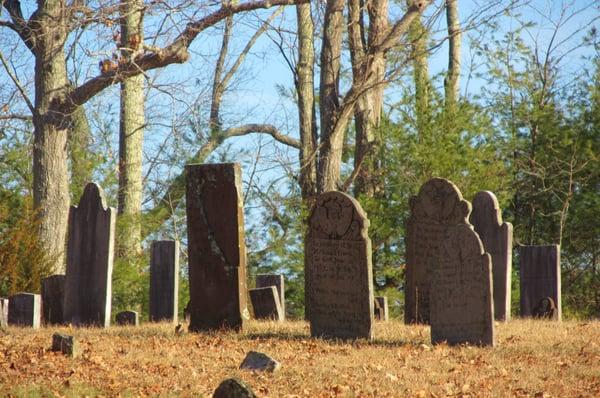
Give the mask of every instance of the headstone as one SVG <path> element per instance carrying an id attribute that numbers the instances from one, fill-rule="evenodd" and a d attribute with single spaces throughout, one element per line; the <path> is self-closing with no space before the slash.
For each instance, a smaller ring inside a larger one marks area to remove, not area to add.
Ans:
<path id="1" fill-rule="evenodd" d="M 139 320 L 138 313 L 135 311 L 124 311 L 117 313 L 115 319 L 117 324 L 123 326 L 138 326 L 139 324 Z"/>
<path id="2" fill-rule="evenodd" d="M 168 321 L 177 322 L 178 306 L 179 264 L 179 241 L 155 241 L 152 245 L 151 255 L 150 276 L 150 286 L 149 317 L 151 322 Z"/>
<path id="3" fill-rule="evenodd" d="M 115 209 L 108 207 L 102 189 L 96 183 L 88 183 L 80 200 L 78 207 L 71 205 L 69 217 L 69 232 L 67 252 L 67 266 L 65 286 L 64 311 L 64 322 L 76 325 L 82 325 L 106 327 L 110 326 L 112 291 L 112 276 L 114 248 L 115 217 L 116 213 Z"/>
<path id="4" fill-rule="evenodd" d="M 311 335 L 336 338 L 364 338 L 371 339 L 373 335 L 373 315 L 374 311 L 372 281 L 371 242 L 368 236 L 369 220 L 357 201 L 344 193 L 332 191 L 320 195 L 312 208 L 305 245 L 305 293 L 308 319 L 310 320 Z"/>
<path id="5" fill-rule="evenodd" d="M 254 312 L 255 319 L 268 319 L 280 321 L 283 321 L 283 315 L 277 290 L 275 286 L 270 286 L 262 288 L 250 289 L 249 294 Z"/>
<path id="6" fill-rule="evenodd" d="M 530 317 L 534 316 L 534 308 L 539 304 L 541 300 L 547 297 L 552 299 L 556 308 L 556 314 L 553 319 L 561 320 L 562 313 L 561 304 L 561 283 L 560 260 L 560 245 L 548 245 L 546 246 L 519 246 L 519 253 L 520 277 L 520 305 L 522 317 Z"/>
<path id="7" fill-rule="evenodd" d="M 63 321 L 63 314 L 64 292 L 66 276 L 57 274 L 42 279 L 41 284 L 41 291 L 43 315 L 44 323 L 52 325 L 61 324 Z"/>
<path id="8" fill-rule="evenodd" d="M 389 316 L 388 301 L 387 296 L 375 296 L 374 299 L 375 309 L 374 314 L 376 319 L 382 321 L 389 321 Z"/>
<path id="9" fill-rule="evenodd" d="M 186 165 L 186 201 L 187 211 L 190 299 L 189 309 L 190 315 L 189 331 L 216 330 L 226 328 L 242 331 L 244 323 L 249 317 L 247 305 L 246 270 L 246 252 L 244 232 L 244 221 L 242 197 L 241 172 L 239 164 L 228 163 L 224 164 Z"/>
<path id="10" fill-rule="evenodd" d="M 5 328 L 8 324 L 8 314 L 9 300 L 5 298 L 0 298 L 0 328 Z"/>
<path id="11" fill-rule="evenodd" d="M 41 314 L 41 297 L 39 294 L 23 293 L 19 293 L 9 298 L 8 320 L 8 324 L 18 326 L 31 327 L 35 329 L 40 328 Z"/>
<path id="12" fill-rule="evenodd" d="M 76 341 L 75 337 L 56 333 L 52 337 L 52 351 L 56 351 L 61 352 L 66 355 L 74 358 L 78 356 L 80 352 L 79 347 Z"/>
<path id="13" fill-rule="evenodd" d="M 277 290 L 280 302 L 283 318 L 285 320 L 285 297 L 284 276 L 280 274 L 256 274 L 256 288 L 259 288 L 271 286 L 275 286 Z"/>
<path id="14" fill-rule="evenodd" d="M 433 178 L 422 185 L 417 196 L 410 198 L 410 205 L 411 211 L 406 226 L 406 258 L 405 287 L 405 323 L 429 323 L 429 306 L 431 277 L 439 261 L 439 248 L 449 228 L 461 223 L 467 223 L 470 207 L 469 203 L 463 199 L 461 192 L 451 181 L 440 178 Z"/>
<path id="15" fill-rule="evenodd" d="M 538 318 L 543 318 L 551 320 L 556 320 L 558 316 L 556 306 L 554 300 L 550 297 L 545 297 L 540 300 L 537 306 L 533 310 L 533 317 Z"/>
<path id="16" fill-rule="evenodd" d="M 241 380 L 237 378 L 230 378 L 223 381 L 213 393 L 213 398 L 257 398 L 255 394 L 252 390 L 246 383 Z"/>
<path id="17" fill-rule="evenodd" d="M 494 302 L 494 312 L 496 320 L 505 321 L 510 320 L 511 300 L 512 251 L 513 228 L 511 223 L 502 222 L 502 217 L 497 198 L 491 191 L 481 191 L 476 194 L 473 200 L 470 221 L 482 241 L 485 251 L 491 255 L 492 261 L 492 267 Z"/>
<path id="18" fill-rule="evenodd" d="M 269 356 L 263 353 L 254 351 L 250 351 L 246 356 L 240 366 L 240 369 L 244 369 L 258 371 L 275 372 L 281 368 L 281 364 L 277 361 Z"/>
<path id="19" fill-rule="evenodd" d="M 441 253 L 439 266 L 435 269 L 432 281 L 430 308 L 431 340 L 433 344 L 445 341 L 449 344 L 467 344 L 493 346 L 495 342 L 491 264 L 491 258 L 489 254 L 484 252 L 483 246 L 477 234 L 469 224 L 460 224 L 448 230 L 446 237 L 441 246 Z"/>

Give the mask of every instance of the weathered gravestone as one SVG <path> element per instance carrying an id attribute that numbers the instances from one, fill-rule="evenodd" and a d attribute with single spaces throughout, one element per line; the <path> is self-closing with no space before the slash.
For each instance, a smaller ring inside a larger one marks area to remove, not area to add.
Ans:
<path id="1" fill-rule="evenodd" d="M 244 321 L 248 319 L 246 277 L 246 256 L 241 179 L 241 171 L 238 164 L 229 163 L 225 164 L 186 165 L 186 201 L 187 210 L 190 300 L 188 308 L 190 315 L 190 331 L 213 330 L 223 328 L 242 330 Z"/>
<path id="2" fill-rule="evenodd" d="M 340 192 L 328 192 L 319 196 L 311 211 L 305 246 L 305 298 L 312 336 L 319 336 L 339 338 L 364 338 L 371 339 L 373 335 L 373 315 L 374 309 L 372 283 L 371 244 L 368 234 L 369 220 L 358 202 L 350 196 Z"/>
<path id="3" fill-rule="evenodd" d="M 496 196 L 490 191 L 481 191 L 476 194 L 473 200 L 470 221 L 482 241 L 485 252 L 489 253 L 492 259 L 492 269 L 495 319 L 505 321 L 510 320 L 511 298 L 512 249 L 513 228 L 511 223 L 502 222 L 502 216 Z"/>
<path id="4" fill-rule="evenodd" d="M 102 189 L 96 183 L 88 183 L 80 200 L 78 207 L 71 206 L 69 217 L 69 232 L 67 252 L 67 263 L 63 319 L 65 323 L 94 326 L 106 327 L 110 326 L 112 292 L 111 294 L 114 247 L 115 217 L 115 209 L 108 207 Z"/>
<path id="5" fill-rule="evenodd" d="M 553 299 L 550 297 L 545 297 L 540 300 L 537 306 L 533 308 L 532 314 L 534 318 L 543 318 L 553 320 L 557 320 L 557 309 Z"/>
<path id="6" fill-rule="evenodd" d="M 115 319 L 117 324 L 123 326 L 138 326 L 139 324 L 139 317 L 137 312 L 128 310 L 129 311 L 123 311 L 116 314 Z"/>
<path id="7" fill-rule="evenodd" d="M 389 321 L 389 316 L 388 301 L 387 296 L 375 296 L 374 299 L 375 310 L 374 311 L 375 319 L 382 321 Z"/>
<path id="8" fill-rule="evenodd" d="M 8 314 L 9 300 L 5 298 L 0 298 L 0 328 L 5 328 L 8 324 Z"/>
<path id="9" fill-rule="evenodd" d="M 41 291 L 43 315 L 44 322 L 51 325 L 60 324 L 63 322 L 63 309 L 65 282 L 66 276 L 57 274 L 42 279 L 41 284 Z"/>
<path id="10" fill-rule="evenodd" d="M 271 286 L 275 286 L 277 290 L 281 307 L 283 319 L 285 319 L 285 295 L 284 280 L 284 276 L 279 274 L 256 274 L 256 288 L 261 288 Z"/>
<path id="11" fill-rule="evenodd" d="M 548 245 L 546 246 L 519 246 L 519 253 L 520 277 L 520 309 L 522 317 L 530 317 L 534 316 L 534 309 L 538 306 L 543 299 L 547 297 L 551 298 L 555 306 L 555 311 L 552 319 L 561 320 L 561 283 L 560 260 L 560 245 Z"/>
<path id="12" fill-rule="evenodd" d="M 74 336 L 65 335 L 57 333 L 54 333 L 52 337 L 52 345 L 51 350 L 53 351 L 60 352 L 70 357 L 74 358 L 79 356 L 80 352 L 79 344 Z"/>
<path id="13" fill-rule="evenodd" d="M 461 224 L 450 228 L 440 247 L 440 262 L 434 271 L 431 286 L 430 311 L 431 339 L 433 344 L 445 341 L 449 344 L 468 344 L 495 346 L 495 338 L 492 288 L 491 258 L 489 254 L 484 252 L 483 246 L 477 234 L 469 224 Z"/>
<path id="14" fill-rule="evenodd" d="M 212 398 L 258 398 L 249 386 L 239 378 L 229 378 L 220 383 L 220 384 L 214 392 Z"/>
<path id="15" fill-rule="evenodd" d="M 9 298 L 8 320 L 8 324 L 13 325 L 31 327 L 36 329 L 40 327 L 41 315 L 41 297 L 39 294 L 23 293 L 19 293 Z"/>
<path id="16" fill-rule="evenodd" d="M 417 196 L 410 199 L 411 212 L 406 225 L 407 234 L 406 239 L 405 306 L 405 323 L 429 323 L 429 305 L 431 278 L 435 269 L 439 263 L 439 248 L 449 228 L 461 223 L 467 223 L 470 207 L 469 203 L 463 199 L 461 192 L 453 183 L 448 180 L 440 178 L 433 178 L 422 185 Z"/>
<path id="17" fill-rule="evenodd" d="M 270 319 L 279 321 L 283 321 L 283 315 L 277 290 L 275 286 L 267 286 L 269 287 L 258 288 L 249 290 L 249 294 L 254 312 L 255 319 Z"/>
<path id="18" fill-rule="evenodd" d="M 155 241 L 152 245 L 151 255 L 150 276 L 150 285 L 149 316 L 151 322 L 168 321 L 177 322 L 178 306 L 179 264 L 179 241 Z"/>

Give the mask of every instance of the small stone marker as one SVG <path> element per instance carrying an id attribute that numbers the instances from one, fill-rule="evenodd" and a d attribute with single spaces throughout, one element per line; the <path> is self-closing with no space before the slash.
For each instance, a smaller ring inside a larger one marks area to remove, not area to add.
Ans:
<path id="1" fill-rule="evenodd" d="M 264 353 L 253 351 L 248 352 L 239 369 L 243 369 L 259 371 L 274 372 L 280 369 L 281 365 L 280 363 Z"/>
<path id="2" fill-rule="evenodd" d="M 374 299 L 375 309 L 374 314 L 376 319 L 382 321 L 389 321 L 389 316 L 388 301 L 387 296 L 375 296 Z"/>
<path id="3" fill-rule="evenodd" d="M 277 290 L 275 286 L 269 286 L 261 288 L 251 289 L 250 288 L 249 293 L 253 308 L 255 319 L 269 319 L 279 321 L 283 321 L 283 315 Z"/>
<path id="4" fill-rule="evenodd" d="M 75 337 L 56 333 L 52 337 L 52 351 L 57 351 L 61 352 L 66 355 L 74 358 L 79 356 L 79 346 L 76 341 Z"/>
<path id="5" fill-rule="evenodd" d="M 534 316 L 534 309 L 544 298 L 548 297 L 552 299 L 556 308 L 556 314 L 553 319 L 560 321 L 562 316 L 561 303 L 561 283 L 560 260 L 560 249 L 559 245 L 549 245 L 545 246 L 519 246 L 519 253 L 520 275 L 520 289 L 521 295 L 520 299 L 521 317 L 530 317 Z"/>
<path id="6" fill-rule="evenodd" d="M 467 344 L 495 346 L 495 337 L 492 287 L 491 258 L 489 254 L 484 252 L 482 242 L 469 224 L 460 224 L 449 229 L 445 239 L 442 243 L 439 267 L 434 272 L 432 283 L 430 307 L 431 339 L 433 344 L 440 343 L 445 341 L 449 344 Z"/>
<path id="7" fill-rule="evenodd" d="M 189 331 L 217 330 L 223 328 L 242 330 L 244 321 L 248 319 L 246 276 L 246 252 L 244 232 L 244 221 L 242 197 L 241 172 L 239 164 L 228 163 L 222 164 L 187 165 L 185 169 L 186 175 L 186 206 L 187 210 L 190 299 L 189 309 L 190 317 Z"/>
<path id="8" fill-rule="evenodd" d="M 63 322 L 63 314 L 64 292 L 66 275 L 57 274 L 42 279 L 41 284 L 41 291 L 43 315 L 44 322 L 51 325 L 60 324 Z"/>
<path id="9" fill-rule="evenodd" d="M 8 320 L 8 324 L 18 326 L 31 327 L 35 329 L 40 328 L 41 314 L 41 297 L 39 294 L 23 293 L 19 293 L 9 298 Z"/>
<path id="10" fill-rule="evenodd" d="M 372 284 L 371 241 L 368 236 L 369 220 L 357 201 L 344 193 L 332 191 L 320 195 L 312 208 L 305 246 L 305 289 L 307 317 L 310 321 L 311 337 L 362 338 L 371 339 L 373 335 L 374 302 Z"/>
<path id="11" fill-rule="evenodd" d="M 284 280 L 284 276 L 280 274 L 256 274 L 256 288 L 259 288 L 271 286 L 275 286 L 278 292 L 279 300 L 284 320 L 285 318 L 285 295 Z"/>
<path id="12" fill-rule="evenodd" d="M 439 254 L 439 249 L 449 227 L 462 223 L 466 224 L 470 209 L 469 203 L 463 199 L 461 192 L 451 181 L 440 178 L 433 178 L 422 185 L 417 196 L 410 199 L 411 212 L 406 225 L 407 234 L 406 239 L 405 307 L 405 323 L 429 323 L 429 312 L 430 284 L 433 273 L 440 261 Z"/>
<path id="13" fill-rule="evenodd" d="M 482 241 L 485 251 L 491 255 L 492 261 L 493 290 L 494 298 L 494 312 L 496 320 L 506 321 L 510 320 L 511 300 L 512 251 L 513 228 L 511 223 L 502 222 L 502 217 L 497 198 L 491 191 L 481 191 L 476 194 L 472 202 L 473 209 L 469 220 Z"/>
<path id="14" fill-rule="evenodd" d="M 9 300 L 5 298 L 0 298 L 0 328 L 5 328 L 8 324 L 8 314 Z"/>
<path id="15" fill-rule="evenodd" d="M 551 297 L 544 297 L 533 310 L 533 317 L 538 318 L 543 318 L 553 320 L 557 320 L 557 310 L 554 301 Z"/>
<path id="16" fill-rule="evenodd" d="M 131 311 L 127 310 L 129 311 L 124 311 L 117 313 L 115 319 L 117 324 L 123 326 L 138 326 L 139 324 L 139 320 L 138 313 L 135 311 Z"/>
<path id="17" fill-rule="evenodd" d="M 257 398 L 253 391 L 246 383 L 241 380 L 237 378 L 231 378 L 223 381 L 218 387 L 213 394 L 213 398 Z"/>
<path id="18" fill-rule="evenodd" d="M 71 206 L 69 217 L 69 233 L 67 253 L 67 266 L 65 287 L 64 312 L 64 322 L 79 325 L 106 327 L 110 326 L 112 291 L 112 276 L 114 249 L 115 217 L 116 213 L 115 209 L 108 207 L 104 194 L 100 186 L 94 183 L 88 183 L 81 198 L 78 206 Z"/>
<path id="19" fill-rule="evenodd" d="M 177 322 L 178 314 L 179 259 L 179 241 L 155 241 L 152 245 L 151 255 L 150 276 L 150 285 L 149 316 L 151 322 L 168 321 Z"/>

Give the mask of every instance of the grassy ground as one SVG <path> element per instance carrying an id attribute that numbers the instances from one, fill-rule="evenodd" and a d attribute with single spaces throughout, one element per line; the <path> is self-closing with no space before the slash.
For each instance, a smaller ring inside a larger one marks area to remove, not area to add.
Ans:
<path id="1" fill-rule="evenodd" d="M 223 333 L 176 335 L 174 325 L 162 324 L 137 327 L 112 327 L 108 330 L 92 329 L 45 328 L 36 331 L 11 327 L 0 333 L 0 396 L 209 396 L 223 379 L 233 376 L 243 378 L 260 397 L 426 397 L 463 396 L 600 397 L 600 322 L 583 322 L 565 321 L 561 323 L 525 320 L 517 320 L 497 326 L 498 346 L 493 348 L 430 346 L 429 327 L 404 325 L 396 321 L 377 323 L 375 341 L 339 342 L 308 338 L 308 325 L 302 321 L 282 324 L 251 322 L 245 334 Z M 249 350 L 265 352 L 281 362 L 283 369 L 273 374 L 256 373 L 237 369 Z M 77 336 L 83 353 L 75 360 L 50 351 L 51 335 L 57 331 Z"/>

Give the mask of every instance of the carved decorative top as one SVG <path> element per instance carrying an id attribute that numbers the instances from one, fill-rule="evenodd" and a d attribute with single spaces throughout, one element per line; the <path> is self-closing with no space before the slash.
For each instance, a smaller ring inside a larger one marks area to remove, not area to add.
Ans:
<path id="1" fill-rule="evenodd" d="M 411 198 L 410 202 L 411 210 L 411 218 L 426 218 L 440 223 L 454 225 L 452 224 L 468 223 L 468 217 L 471 210 L 471 206 L 469 202 L 463 199 L 461 192 L 451 181 L 441 178 L 433 178 L 423 184 L 417 196 Z"/>
<path id="2" fill-rule="evenodd" d="M 367 231 L 369 224 L 366 213 L 362 210 L 358 202 L 353 198 L 346 194 L 336 191 L 332 191 L 320 195 L 312 210 L 309 223 L 310 228 L 309 232 L 313 238 L 323 239 L 346 240 L 359 240 L 367 238 Z"/>

